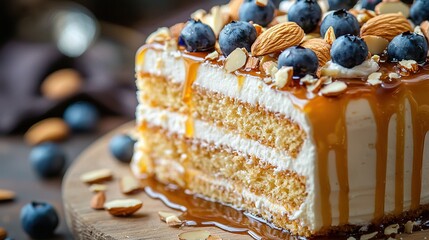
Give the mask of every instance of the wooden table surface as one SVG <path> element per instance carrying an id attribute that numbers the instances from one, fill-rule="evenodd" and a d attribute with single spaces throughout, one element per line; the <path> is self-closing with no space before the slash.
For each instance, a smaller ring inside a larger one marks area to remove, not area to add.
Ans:
<path id="1" fill-rule="evenodd" d="M 30 239 L 22 230 L 19 217 L 21 207 L 33 200 L 49 202 L 54 205 L 60 216 L 60 224 L 52 240 L 67 239 L 74 239 L 67 228 L 65 221 L 61 197 L 61 185 L 62 181 L 61 177 L 46 179 L 39 178 L 32 169 L 28 160 L 28 156 L 31 149 L 23 140 L 22 136 L 11 136 L 9 137 L 0 137 L 0 189 L 9 189 L 16 192 L 17 198 L 11 202 L 0 202 L 0 227 L 7 229 L 9 236 L 16 240 L 21 240 Z M 72 135 L 69 139 L 61 143 L 67 154 L 67 166 L 87 147 L 94 141 L 104 134 L 128 121 L 123 118 L 109 118 L 102 120 L 96 132 L 89 134 Z"/>

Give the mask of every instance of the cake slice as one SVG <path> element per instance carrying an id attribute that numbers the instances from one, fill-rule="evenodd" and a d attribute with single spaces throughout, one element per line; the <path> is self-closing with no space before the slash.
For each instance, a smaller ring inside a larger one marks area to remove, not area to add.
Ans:
<path id="1" fill-rule="evenodd" d="M 325 235 L 333 231 L 348 231 L 355 226 L 382 223 L 396 218 L 417 216 L 429 206 L 429 155 L 426 137 L 429 127 L 429 70 L 427 63 L 427 39 L 416 33 L 402 33 L 403 29 L 412 29 L 406 18 L 398 14 L 385 14 L 374 17 L 362 30 L 385 24 L 390 16 L 402 29 L 386 30 L 385 36 L 369 36 L 389 42 L 388 51 L 375 54 L 367 50 L 377 48 L 363 32 L 360 37 L 349 35 L 335 36 L 335 23 L 327 32 L 325 39 L 306 32 L 295 22 L 280 22 L 279 16 L 267 26 L 259 19 L 261 25 L 244 22 L 230 22 L 237 15 L 233 8 L 234 4 L 215 8 L 209 13 L 186 23 L 160 29 L 149 37 L 147 43 L 137 52 L 136 69 L 139 105 L 136 112 L 138 136 L 132 167 L 135 174 L 141 177 L 154 177 L 162 183 L 171 183 L 214 200 L 243 209 L 295 234 L 302 236 Z M 259 7 L 269 12 L 271 1 L 261 7 L 259 1 L 247 1 L 242 9 Z M 398 40 L 410 51 L 424 54 L 424 59 L 415 55 L 407 55 L 396 49 Z M 342 10 L 332 13 L 349 18 L 357 19 L 348 12 Z M 419 48 L 407 45 L 412 40 Z M 316 5 L 316 1 L 299 1 Z"/>

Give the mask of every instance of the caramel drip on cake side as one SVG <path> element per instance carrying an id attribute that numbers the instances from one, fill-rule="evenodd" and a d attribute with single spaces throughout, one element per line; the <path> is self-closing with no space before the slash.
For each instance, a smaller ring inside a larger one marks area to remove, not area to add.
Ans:
<path id="1" fill-rule="evenodd" d="M 194 120 L 192 115 L 193 111 L 192 92 L 192 86 L 195 80 L 196 80 L 198 69 L 201 63 L 194 59 L 187 57 L 183 57 L 183 59 L 185 66 L 185 79 L 183 87 L 183 93 L 182 98 L 183 102 L 187 105 L 188 109 L 187 119 L 185 125 L 185 136 L 190 138 L 194 136 Z"/>
<path id="2" fill-rule="evenodd" d="M 404 200 L 404 171 L 405 137 L 405 103 L 403 102 L 398 104 L 397 121 L 396 132 L 397 130 L 396 141 L 396 153 L 395 174 L 395 214 L 401 214 L 403 210 Z"/>

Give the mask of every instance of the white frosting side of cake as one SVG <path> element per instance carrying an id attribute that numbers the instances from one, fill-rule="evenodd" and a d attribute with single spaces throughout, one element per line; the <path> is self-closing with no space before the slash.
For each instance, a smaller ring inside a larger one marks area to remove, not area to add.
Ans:
<path id="1" fill-rule="evenodd" d="M 222 68 L 208 64 L 202 64 L 199 68 L 195 84 L 201 87 L 253 105 L 257 104 L 272 112 L 284 115 L 300 125 L 310 137 L 304 142 L 303 149 L 295 160 L 283 152 L 263 145 L 256 141 L 244 139 L 237 135 L 225 131 L 207 123 L 198 120 L 194 122 L 195 137 L 217 145 L 226 145 L 240 152 L 253 155 L 273 165 L 279 170 L 292 170 L 307 178 L 306 186 L 308 194 L 308 198 L 298 211 L 289 214 L 291 219 L 299 219 L 304 226 L 316 231 L 322 227 L 322 222 L 319 199 L 320 191 L 318 181 L 317 157 L 310 124 L 306 116 L 285 97 L 285 93 L 274 90 L 257 77 L 246 76 L 244 83 L 240 88 L 236 75 L 226 73 Z M 374 216 L 376 171 L 376 136 L 377 128 L 374 115 L 367 100 L 363 99 L 349 102 L 346 113 L 347 132 L 348 136 L 348 151 L 349 197 L 350 207 L 349 224 L 365 225 L 370 223 Z M 136 71 L 143 71 L 167 77 L 170 81 L 181 83 L 185 81 L 185 69 L 183 60 L 171 53 L 152 50 L 147 50 L 144 66 L 136 66 Z M 139 106 L 137 114 L 137 121 L 145 120 L 155 125 L 163 127 L 175 133 L 184 134 L 186 116 L 162 110 Z M 386 183 L 385 212 L 390 213 L 394 209 L 395 183 L 396 135 L 396 117 L 392 117 L 389 124 L 387 172 Z M 413 146 L 411 113 L 409 101 L 406 105 L 404 184 L 404 209 L 409 210 L 411 199 L 411 185 Z M 339 221 L 339 210 L 338 201 L 339 191 L 334 154 L 330 154 L 329 165 L 330 180 L 332 193 L 330 197 L 333 225 L 337 225 Z M 422 174 L 429 175 L 429 144 L 426 140 Z M 421 204 L 429 204 L 429 191 L 422 191 Z M 423 178 L 422 189 L 429 189 L 429 178 Z M 164 67 L 157 69 L 155 65 L 156 59 L 162 59 Z M 265 199 L 255 199 L 265 206 L 271 204 Z M 368 63 L 369 71 L 376 71 L 374 64 Z"/>

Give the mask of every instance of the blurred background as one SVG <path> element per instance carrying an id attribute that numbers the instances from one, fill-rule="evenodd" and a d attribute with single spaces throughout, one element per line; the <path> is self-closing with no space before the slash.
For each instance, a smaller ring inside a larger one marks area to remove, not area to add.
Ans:
<path id="1" fill-rule="evenodd" d="M 136 105 L 134 78 L 134 55 L 138 48 L 144 43 L 146 36 L 160 27 L 186 21 L 192 12 L 198 9 L 208 10 L 214 5 L 225 4 L 229 0 L 128 0 L 124 1 L 112 0 L 78 0 L 74 1 L 40 0 L 0 0 L 0 189 L 12 190 L 16 197 L 11 201 L 0 201 L 0 228 L 6 229 L 11 239 L 30 239 L 21 229 L 19 217 L 21 207 L 33 200 L 50 202 L 57 210 L 61 219 L 57 234 L 53 239 L 73 239 L 64 222 L 61 198 L 61 175 L 56 177 L 42 178 L 36 174 L 29 161 L 29 155 L 33 147 L 43 141 L 43 137 L 58 140 L 67 157 L 63 173 L 81 151 L 95 140 L 107 132 L 133 119 Z M 76 103 L 86 106 L 75 111 L 90 111 L 87 116 L 92 116 L 92 127 L 79 132 L 66 126 L 65 112 Z"/>

